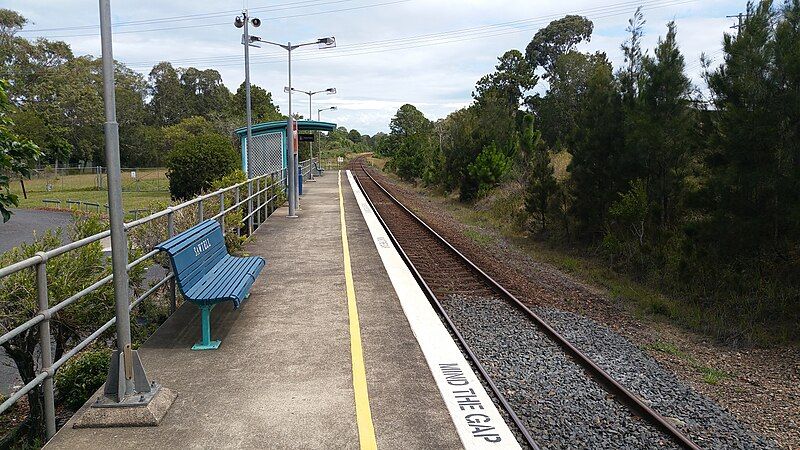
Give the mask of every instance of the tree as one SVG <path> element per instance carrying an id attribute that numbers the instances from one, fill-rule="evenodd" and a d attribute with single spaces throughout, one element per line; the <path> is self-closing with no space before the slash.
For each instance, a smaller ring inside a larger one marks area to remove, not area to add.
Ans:
<path id="1" fill-rule="evenodd" d="M 538 78 L 534 73 L 530 64 L 518 50 L 509 50 L 499 57 L 495 72 L 484 76 L 478 82 L 473 96 L 480 101 L 490 91 L 504 99 L 516 109 L 524 93 L 536 85 Z"/>
<path id="2" fill-rule="evenodd" d="M 393 170 L 403 179 L 412 180 L 423 175 L 425 156 L 430 150 L 431 144 L 432 124 L 414 105 L 406 104 L 399 108 L 396 114 L 390 121 L 390 132 L 391 142 L 394 146 L 389 166 Z"/>
<path id="3" fill-rule="evenodd" d="M 538 95 L 528 100 L 531 110 L 535 112 L 543 138 L 550 147 L 563 149 L 571 146 L 571 140 L 574 135 L 577 124 L 577 115 L 580 108 L 580 103 L 586 91 L 588 79 L 597 64 L 605 58 L 604 54 L 589 54 L 571 51 L 558 57 L 553 67 L 549 80 L 549 88 L 544 98 Z"/>
<path id="4" fill-rule="evenodd" d="M 466 201 L 481 197 L 487 194 L 489 190 L 497 186 L 503 178 L 511 165 L 511 160 L 494 144 L 490 144 L 484 148 L 475 160 L 467 166 L 468 177 L 466 177 L 461 190 L 461 199 Z"/>
<path id="5" fill-rule="evenodd" d="M 251 110 L 253 123 L 257 123 L 273 121 L 286 120 L 285 116 L 281 114 L 278 106 L 273 103 L 272 93 L 258 86 L 251 83 Z M 231 109 L 239 120 L 243 123 L 246 119 L 246 95 L 244 82 L 238 88 L 232 99 L 232 105 Z"/>
<path id="6" fill-rule="evenodd" d="M 215 134 L 201 134 L 203 135 L 192 136 L 177 142 L 174 149 L 167 157 L 167 174 L 171 196 L 175 199 L 188 199 L 210 188 L 214 182 L 236 170 L 238 166 L 238 155 L 226 137 Z"/>
<path id="7" fill-rule="evenodd" d="M 657 216 L 655 220 L 663 231 L 675 223 L 680 202 L 684 194 L 686 179 L 689 174 L 690 162 L 695 144 L 693 129 L 696 118 L 691 107 L 691 83 L 684 73 L 684 59 L 677 46 L 675 23 L 671 22 L 667 24 L 668 32 L 664 39 L 659 38 L 654 57 L 644 56 L 643 67 L 638 98 L 630 114 L 627 137 L 628 153 L 643 155 L 642 171 L 646 179 L 649 200 L 653 201 L 652 210 Z"/>
<path id="8" fill-rule="evenodd" d="M 783 262 L 798 244 L 800 216 L 800 146 L 798 142 L 800 114 L 798 105 L 800 74 L 797 44 L 800 40 L 800 2 L 793 0 L 784 5 L 782 19 L 776 20 L 771 0 L 748 6 L 748 17 L 738 35 L 726 35 L 723 42 L 725 57 L 724 64 L 707 77 L 718 113 L 716 118 L 715 149 L 707 157 L 710 175 L 704 194 L 712 214 L 705 238 L 709 240 L 709 245 L 725 257 L 732 255 L 762 258 Z M 781 263 L 777 263 L 780 267 L 791 268 Z"/>
<path id="9" fill-rule="evenodd" d="M 182 118 L 191 116 L 188 110 L 188 102 L 180 81 L 180 77 L 178 73 L 169 62 L 160 62 L 153 67 L 149 74 L 148 88 L 150 97 L 149 107 L 152 117 L 153 123 L 160 126 L 177 124 Z"/>
<path id="10" fill-rule="evenodd" d="M 10 220 L 12 214 L 10 210 L 11 206 L 18 206 L 18 197 L 9 191 L 10 175 L 25 177 L 30 177 L 30 163 L 38 159 L 40 152 L 37 146 L 30 141 L 22 140 L 10 130 L 14 124 L 8 116 L 11 106 L 6 91 L 8 83 L 0 79 L 0 213 L 4 222 Z"/>
<path id="11" fill-rule="evenodd" d="M 360 133 L 355 129 L 351 129 L 348 133 L 348 138 L 351 142 L 356 143 L 360 143 L 362 137 Z"/>
<path id="12" fill-rule="evenodd" d="M 558 188 L 557 182 L 554 176 L 554 170 L 551 164 L 548 148 L 541 139 L 541 133 L 535 128 L 533 115 L 527 114 L 524 119 L 524 131 L 521 146 L 526 156 L 525 160 L 528 164 L 528 171 L 525 204 L 526 210 L 532 214 L 538 214 L 542 232 L 546 231 L 546 220 L 552 198 Z"/>
<path id="13" fill-rule="evenodd" d="M 604 57 L 594 68 L 589 78 L 586 93 L 583 97 L 572 150 L 573 156 L 568 167 L 573 187 L 574 198 L 571 213 L 577 219 L 585 236 L 596 236 L 602 232 L 606 211 L 618 192 L 628 184 L 628 176 L 625 169 L 626 161 L 624 141 L 623 117 L 619 90 L 612 73 L 612 66 Z"/>
<path id="14" fill-rule="evenodd" d="M 590 40 L 593 29 L 593 24 L 588 18 L 576 15 L 567 15 L 561 19 L 553 21 L 536 33 L 526 48 L 525 57 L 532 67 L 542 67 L 545 71 L 544 78 L 549 78 L 555 63 L 560 56 L 573 50 L 578 43 Z"/>
<path id="15" fill-rule="evenodd" d="M 180 83 L 186 99 L 189 115 L 197 115 L 211 118 L 212 120 L 224 116 L 228 113 L 231 102 L 231 93 L 223 83 L 220 73 L 213 69 L 200 70 L 193 67 L 180 70 Z"/>

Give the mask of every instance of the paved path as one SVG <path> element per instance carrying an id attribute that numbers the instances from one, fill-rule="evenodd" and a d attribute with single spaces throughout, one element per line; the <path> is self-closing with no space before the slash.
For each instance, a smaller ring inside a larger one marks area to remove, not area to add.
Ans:
<path id="1" fill-rule="evenodd" d="M 6 252 L 12 248 L 19 245 L 24 242 L 29 242 L 33 240 L 34 233 L 41 235 L 49 229 L 54 229 L 61 227 L 65 229 L 70 225 L 72 216 L 70 212 L 62 212 L 38 210 L 16 209 L 10 221 L 5 223 L 0 223 L 0 253 Z"/>
<path id="2" fill-rule="evenodd" d="M 264 256 L 269 262 L 253 287 L 251 298 L 235 311 L 229 303 L 218 305 L 211 314 L 212 338 L 223 340 L 218 350 L 201 352 L 189 350 L 200 332 L 198 307 L 184 303 L 139 350 L 149 375 L 179 395 L 161 424 L 156 428 L 72 429 L 72 420 L 61 429 L 46 448 L 170 448 L 359 448 L 364 441 L 359 429 L 365 422 L 357 411 L 359 386 L 356 379 L 353 329 L 360 329 L 369 405 L 377 448 L 461 448 L 461 443 L 452 420 L 402 308 L 347 181 L 342 184 L 355 299 L 348 299 L 336 172 L 305 185 L 298 219 L 288 219 L 285 207 L 278 210 L 259 230 L 245 249 L 251 254 Z M 357 302 L 356 324 L 348 308 Z"/>

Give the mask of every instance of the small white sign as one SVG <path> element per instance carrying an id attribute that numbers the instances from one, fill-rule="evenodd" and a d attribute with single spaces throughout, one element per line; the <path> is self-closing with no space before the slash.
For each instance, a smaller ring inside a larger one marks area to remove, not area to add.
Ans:
<path id="1" fill-rule="evenodd" d="M 131 171 L 130 173 L 130 177 L 133 179 L 137 178 L 136 177 L 136 171 Z"/>
<path id="2" fill-rule="evenodd" d="M 342 163 L 344 162 L 344 158 L 340 156 L 336 158 L 338 163 Z"/>

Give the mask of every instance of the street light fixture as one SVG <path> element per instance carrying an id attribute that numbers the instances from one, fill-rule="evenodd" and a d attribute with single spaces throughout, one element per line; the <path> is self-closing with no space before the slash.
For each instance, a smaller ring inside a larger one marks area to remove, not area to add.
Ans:
<path id="1" fill-rule="evenodd" d="M 284 88 L 284 92 L 298 92 L 303 93 L 309 96 L 309 114 L 307 118 L 308 122 L 312 120 L 312 99 L 313 95 L 321 93 L 326 93 L 329 95 L 335 94 L 337 92 L 336 88 L 331 87 L 327 89 L 315 91 L 306 91 L 294 88 L 287 87 Z M 313 165 L 313 142 L 309 142 L 310 154 L 311 159 Z M 313 171 L 312 169 L 311 174 L 309 181 L 315 181 L 313 178 Z"/>
<path id="2" fill-rule="evenodd" d="M 295 211 L 299 200 L 299 195 L 297 182 L 298 164 L 297 156 L 293 137 L 294 129 L 294 120 L 292 114 L 292 94 L 291 71 L 291 57 L 292 51 L 300 47 L 317 44 L 320 49 L 332 48 L 336 47 L 336 42 L 334 37 L 327 37 L 318 39 L 314 41 L 297 44 L 293 44 L 289 42 L 286 44 L 263 40 L 255 36 L 250 36 L 250 42 L 259 42 L 276 46 L 282 48 L 288 52 L 288 89 L 284 89 L 288 92 L 288 109 L 287 132 L 289 147 L 291 147 L 287 160 L 289 164 L 288 170 L 289 192 L 289 217 L 296 217 Z"/>
<path id="3" fill-rule="evenodd" d="M 323 111 L 331 110 L 334 111 L 338 109 L 337 106 L 333 106 L 326 108 L 318 109 L 318 121 L 321 121 L 320 117 L 320 113 Z"/>

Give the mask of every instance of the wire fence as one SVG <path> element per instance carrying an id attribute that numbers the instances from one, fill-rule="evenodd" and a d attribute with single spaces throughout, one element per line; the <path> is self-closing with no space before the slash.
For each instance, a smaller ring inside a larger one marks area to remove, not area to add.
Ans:
<path id="1" fill-rule="evenodd" d="M 227 237 L 231 232 L 240 236 L 252 234 L 285 199 L 287 187 L 286 169 L 260 176 L 196 198 L 124 224 L 128 234 L 129 248 L 133 248 L 130 234 L 139 232 L 143 236 L 135 244 L 142 255 L 128 263 L 126 270 L 130 270 L 139 265 L 152 263 L 159 251 L 153 246 L 206 219 L 218 219 Z M 0 406 L 0 415 L 25 395 L 41 386 L 44 400 L 44 415 L 47 439 L 51 438 L 56 432 L 54 375 L 59 368 L 114 326 L 117 318 L 111 318 L 55 361 L 52 361 L 51 320 L 56 314 L 113 281 L 114 273 L 109 274 L 95 281 L 90 285 L 63 299 L 51 300 L 48 282 L 48 261 L 110 236 L 110 231 L 105 231 L 36 255 L 0 269 L 0 286 L 10 277 L 28 271 L 33 271 L 35 278 L 36 308 L 38 312 L 28 320 L 5 332 L 0 337 L 0 345 L 21 337 L 27 331 L 38 332 L 38 366 L 35 377 L 11 395 Z M 170 267 L 166 267 L 168 274 L 130 301 L 129 311 L 157 292 L 166 292 L 170 302 L 170 312 L 174 312 L 177 306 L 175 279 Z"/>
<path id="2" fill-rule="evenodd" d="M 28 192 L 63 192 L 68 191 L 107 190 L 107 169 L 102 166 L 85 166 L 83 167 L 66 167 L 37 169 L 32 172 L 30 180 L 25 180 L 25 187 Z M 123 192 L 151 192 L 168 191 L 169 184 L 165 168 L 121 168 L 121 182 Z"/>

